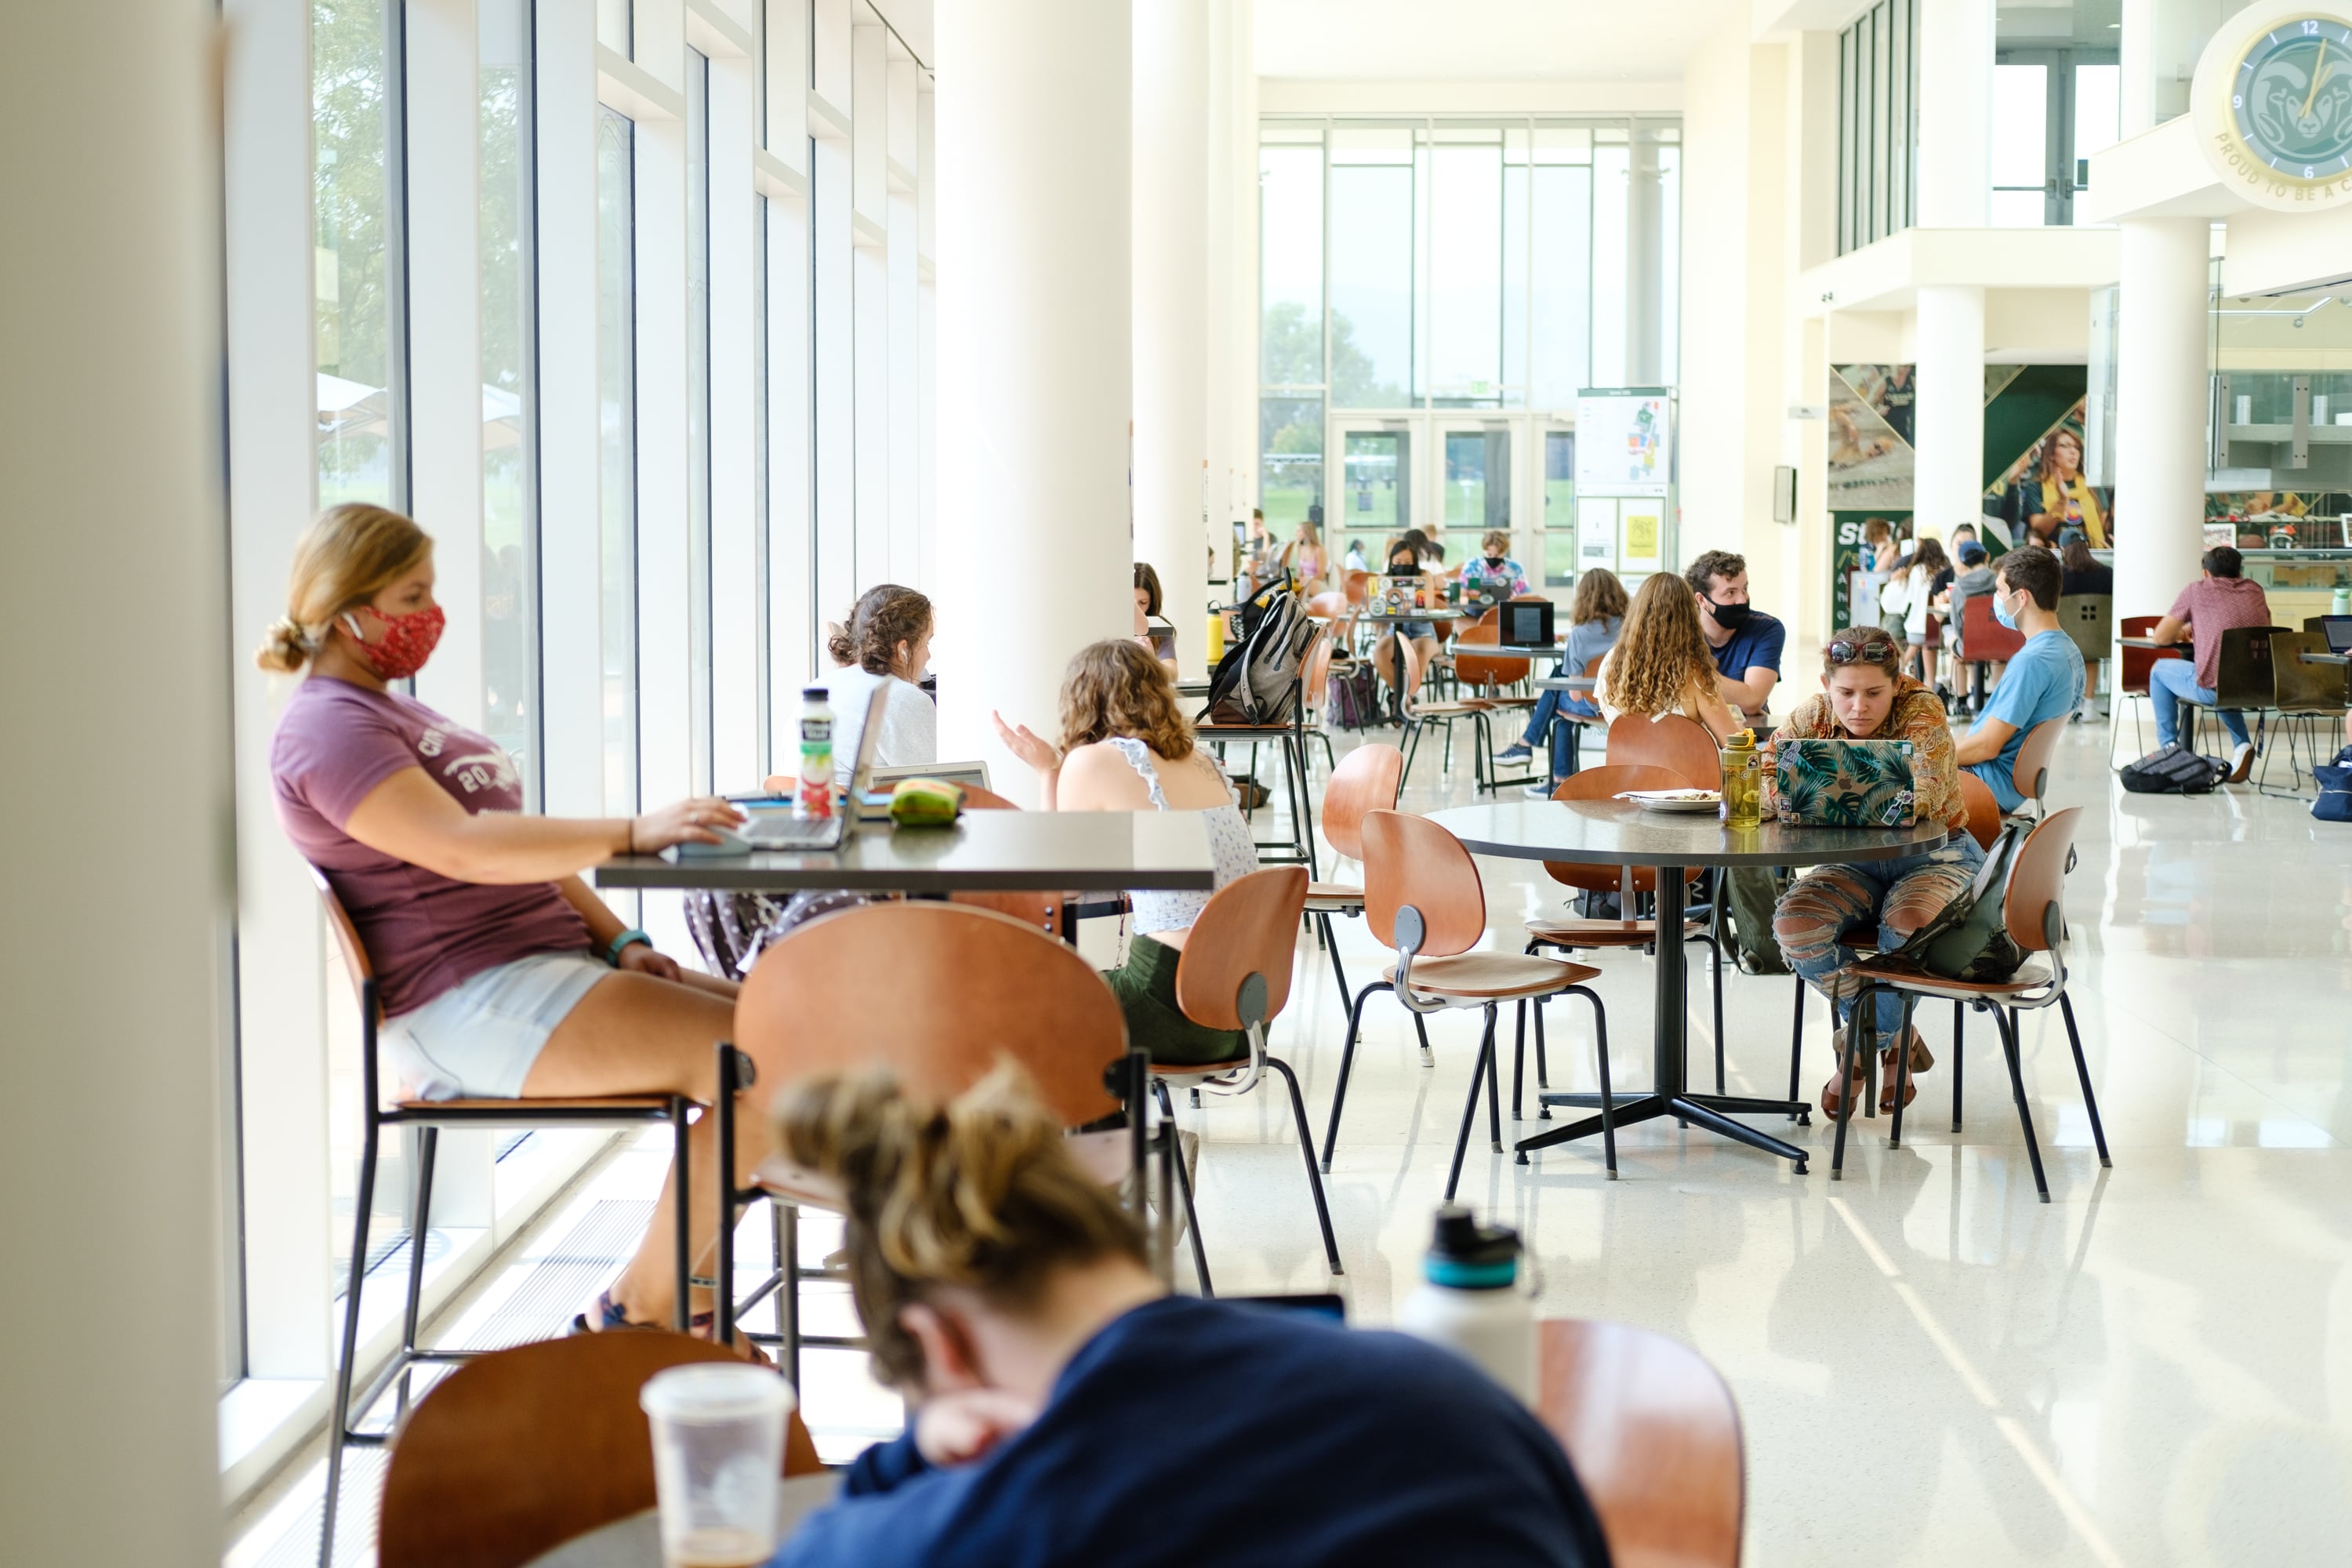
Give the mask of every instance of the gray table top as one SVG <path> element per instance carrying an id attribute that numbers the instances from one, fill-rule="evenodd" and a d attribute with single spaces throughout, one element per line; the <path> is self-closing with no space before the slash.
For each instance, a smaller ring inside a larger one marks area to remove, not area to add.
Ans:
<path id="1" fill-rule="evenodd" d="M 1422 621 L 1440 621 L 1470 618 L 1464 611 L 1440 606 L 1433 606 L 1426 609 L 1413 609 L 1396 612 L 1366 610 L 1358 612 L 1355 618 L 1368 622 L 1381 623 Z"/>
<path id="2" fill-rule="evenodd" d="M 1898 858 L 1942 842 L 1947 829 L 1940 823 L 1893 829 L 1784 826 L 1768 818 L 1759 829 L 1734 833 L 1713 816 L 1653 811 L 1626 801 L 1498 802 L 1433 812 L 1429 819 L 1445 827 L 1475 854 L 1580 864 L 1690 867 L 1751 865 L 1801 866 Z"/>
<path id="3" fill-rule="evenodd" d="M 2352 655 L 2305 651 L 2298 656 L 2303 663 L 2343 667 L 2352 666 Z"/>
<path id="4" fill-rule="evenodd" d="M 1567 676 L 1539 679 L 1535 683 L 1538 689 L 1554 690 L 1574 693 L 1590 693 L 1597 685 L 1597 678 L 1582 676 Z"/>
<path id="5" fill-rule="evenodd" d="M 674 855 L 618 857 L 595 868 L 594 884 L 608 888 L 782 892 L 816 888 L 932 894 L 980 890 L 1022 891 L 1211 890 L 1215 881 L 1205 826 L 1198 813 L 1043 812 L 988 810 L 965 812 L 953 826 L 892 828 L 887 823 L 861 825 L 839 851 L 816 853 L 758 852 L 738 856 L 678 858 Z"/>
<path id="6" fill-rule="evenodd" d="M 1566 652 L 1565 646 L 1499 644 L 1492 649 L 1494 657 L 1515 658 L 1549 658 L 1556 659 L 1564 658 Z M 1456 645 L 1460 651 L 1481 653 L 1487 651 L 1474 645 Z"/>
<path id="7" fill-rule="evenodd" d="M 532 1561 L 526 1568 L 663 1568 L 656 1510 L 646 1510 L 570 1540 Z M 829 1473 L 789 1478 L 779 1481 L 779 1539 L 788 1540 L 804 1518 L 833 1500 L 838 1487 L 838 1476 Z"/>

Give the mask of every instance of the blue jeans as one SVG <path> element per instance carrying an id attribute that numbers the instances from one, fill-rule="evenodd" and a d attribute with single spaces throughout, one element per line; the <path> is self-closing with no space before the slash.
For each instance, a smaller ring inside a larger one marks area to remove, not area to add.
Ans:
<path id="1" fill-rule="evenodd" d="M 1529 748 L 1539 743 L 1548 728 L 1551 734 L 1551 776 L 1556 781 L 1569 773 L 1569 750 L 1570 730 L 1566 725 L 1552 727 L 1555 715 L 1562 713 L 1590 718 L 1598 716 L 1598 710 L 1581 698 L 1549 689 L 1542 691 L 1521 739 Z"/>
<path id="2" fill-rule="evenodd" d="M 1843 863 L 1821 867 L 1801 877 L 1778 902 L 1772 925 L 1784 960 L 1806 982 L 1823 993 L 1831 977 L 1859 956 L 1841 940 L 1848 931 L 1871 931 L 1882 951 L 1894 949 L 1968 887 L 1983 860 L 1983 852 L 1971 836 L 1961 830 L 1942 847 L 1898 858 Z M 1875 1001 L 1876 1026 L 1881 1046 L 1892 1044 L 1903 1018 L 1902 998 L 1882 991 Z M 1832 999 L 1833 1013 L 1842 1024 L 1853 1013 L 1852 996 Z"/>
<path id="3" fill-rule="evenodd" d="M 2150 668 L 2149 687 L 2159 747 L 2176 743 L 2179 731 L 2179 704 L 2184 701 L 2210 708 L 2216 704 L 2217 690 L 2198 686 L 2193 660 L 2164 658 Z M 2240 710 L 2217 710 L 2221 723 L 2238 745 L 2251 744 L 2251 737 Z"/>

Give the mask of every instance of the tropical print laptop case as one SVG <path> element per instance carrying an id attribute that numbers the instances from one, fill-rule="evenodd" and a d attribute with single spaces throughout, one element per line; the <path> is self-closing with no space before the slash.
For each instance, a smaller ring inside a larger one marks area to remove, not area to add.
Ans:
<path id="1" fill-rule="evenodd" d="M 1776 743 L 1776 816 L 1781 824 L 1798 826 L 1906 827 L 1915 826 L 1914 744 L 1911 741 L 1797 739 L 1783 738 Z"/>

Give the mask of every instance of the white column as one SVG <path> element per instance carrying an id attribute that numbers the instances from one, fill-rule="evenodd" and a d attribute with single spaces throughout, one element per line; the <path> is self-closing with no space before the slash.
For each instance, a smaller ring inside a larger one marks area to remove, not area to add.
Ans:
<path id="1" fill-rule="evenodd" d="M 1227 165 L 1234 180 L 1228 211 L 1234 225 L 1224 262 L 1232 285 L 1230 341 L 1232 355 L 1227 373 L 1231 399 L 1227 413 L 1231 461 L 1228 502 L 1219 522 L 1245 520 L 1257 497 L 1260 437 L 1257 391 L 1260 373 L 1258 90 L 1254 51 L 1255 0 L 1234 0 L 1230 58 L 1233 100 L 1230 111 L 1234 138 Z M 1230 559 L 1231 531 L 1221 528 L 1215 539 L 1221 560 Z"/>
<path id="2" fill-rule="evenodd" d="M 1238 327 L 1234 264 L 1237 130 L 1234 51 L 1235 0 L 1208 0 L 1207 207 L 1203 226 L 1205 292 L 1205 407 L 1206 471 L 1204 545 L 1213 550 L 1230 534 L 1236 457 L 1233 413 L 1234 400 L 1234 364 Z M 1180 657 L 1187 640 L 1183 623 L 1178 621 Z"/>
<path id="3" fill-rule="evenodd" d="M 2117 616 L 2156 614 L 2167 608 L 2182 584 L 2195 577 L 2202 549 L 2208 366 L 2209 223 L 2203 216 L 2127 220 L 2120 224 L 2116 354 L 2118 392 L 2116 430 L 2116 601 Z"/>
<path id="4" fill-rule="evenodd" d="M 1917 12 L 1919 58 L 1916 223 L 1919 227 L 1982 227 L 1988 223 L 1990 184 L 1989 145 L 1994 18 L 1993 0 L 1921 0 Z"/>
<path id="5" fill-rule="evenodd" d="M 2155 49 L 2158 0 L 2122 0 L 2119 34 L 2120 76 L 2119 139 L 2128 139 L 2155 126 Z"/>
<path id="6" fill-rule="evenodd" d="M 942 70 L 937 94 L 940 469 L 954 498 L 955 570 L 937 585 L 941 755 L 992 757 L 1007 795 L 1032 796 L 1029 780 L 994 737 L 990 709 L 1051 732 L 1063 667 L 1079 646 L 1131 631 L 1127 505 L 1130 375 L 1129 232 L 1130 21 L 1128 6 L 1092 0 L 941 0 L 935 23 Z"/>
<path id="7" fill-rule="evenodd" d="M 1957 522 L 1975 522 L 1983 511 L 1985 289 L 1979 286 L 1922 286 L 1916 289 L 1915 521 L 1922 531 L 1947 538 Z"/>
<path id="8" fill-rule="evenodd" d="M 1179 666 L 1186 675 L 1204 673 L 1207 558 L 1203 549 L 1207 437 L 1207 268 L 1202 232 L 1208 207 L 1208 17 L 1198 0 L 1133 0 L 1134 144 L 1132 231 L 1135 559 L 1153 564 L 1162 583 L 1165 616 L 1176 628 Z"/>
<path id="9" fill-rule="evenodd" d="M 11 233 L 0 314 L 8 373 L 0 385 L 0 515 L 9 519 L 9 570 L 0 576 L 0 720 L 12 738 L 8 895 L 0 916 L 0 991 L 7 999 L 9 1136 L 0 1145 L 0 1247 L 11 1281 L 0 1363 L 0 1513 L 9 1562 L 214 1568 L 221 1552 L 215 1430 L 221 1223 L 214 1211 L 225 973 L 216 942 L 230 897 L 227 661 L 259 641 L 260 625 L 227 629 L 221 490 L 220 26 L 211 8 L 171 0 L 16 8 L 0 68 L 0 141 L 21 150 L 0 169 L 0 204 Z M 126 416 L 123 376 L 133 368 L 142 393 Z M 275 58 L 309 76 L 298 45 Z"/>

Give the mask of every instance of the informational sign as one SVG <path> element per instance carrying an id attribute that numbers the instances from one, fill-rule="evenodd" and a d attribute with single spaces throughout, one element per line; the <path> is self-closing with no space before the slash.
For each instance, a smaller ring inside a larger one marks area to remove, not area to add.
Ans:
<path id="1" fill-rule="evenodd" d="M 1672 479 L 1672 400 L 1662 390 L 1590 390 L 1580 393 L 1577 405 L 1577 487 L 1580 492 L 1664 497 Z"/>
<path id="2" fill-rule="evenodd" d="M 1619 556 L 1619 568 L 1622 573 L 1647 574 L 1663 569 L 1661 510 L 1654 505 L 1629 500 L 1622 510 Z"/>
<path id="3" fill-rule="evenodd" d="M 1618 501 L 1614 498 L 1580 497 L 1578 504 L 1579 542 L 1576 563 L 1579 571 L 1595 567 L 1614 570 L 1617 564 Z"/>

